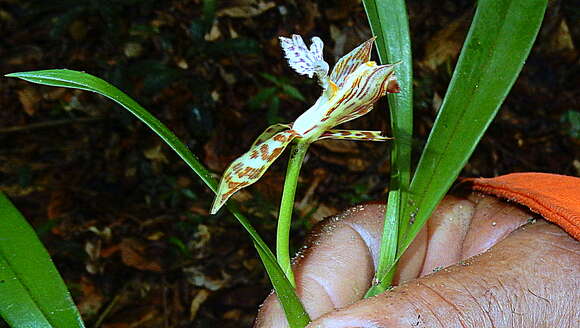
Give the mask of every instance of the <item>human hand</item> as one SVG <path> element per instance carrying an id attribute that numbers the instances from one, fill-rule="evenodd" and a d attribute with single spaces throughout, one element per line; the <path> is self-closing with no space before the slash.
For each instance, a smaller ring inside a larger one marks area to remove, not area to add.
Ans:
<path id="1" fill-rule="evenodd" d="M 558 227 L 541 219 L 534 224 L 527 224 L 535 218 L 530 212 L 492 197 L 472 193 L 466 198 L 447 197 L 442 202 L 425 227 L 402 257 L 394 280 L 395 288 L 381 295 L 367 299 L 362 299 L 372 280 L 379 249 L 384 213 L 384 205 L 363 205 L 349 210 L 335 218 L 329 219 L 314 232 L 304 253 L 298 257 L 294 267 L 298 293 L 313 321 L 309 327 L 577 327 L 580 315 L 580 244 Z M 270 295 L 262 307 L 256 321 L 256 328 L 287 327 L 286 319 L 275 295 Z"/>

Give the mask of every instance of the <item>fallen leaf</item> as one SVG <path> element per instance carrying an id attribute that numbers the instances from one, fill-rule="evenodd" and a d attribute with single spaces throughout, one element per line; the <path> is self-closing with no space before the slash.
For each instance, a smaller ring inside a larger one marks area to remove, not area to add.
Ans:
<path id="1" fill-rule="evenodd" d="M 168 161 L 167 157 L 163 154 L 161 144 L 158 144 L 158 145 L 148 149 L 144 151 L 144 155 L 145 157 L 153 162 L 161 163 L 165 164 L 169 162 Z"/>
<path id="2" fill-rule="evenodd" d="M 207 41 L 214 41 L 220 38 L 221 37 L 221 33 L 218 24 L 218 20 L 215 20 L 213 23 L 211 28 L 209 32 L 204 35 L 204 39 Z"/>
<path id="3" fill-rule="evenodd" d="M 145 256 L 146 252 L 146 246 L 142 243 L 134 239 L 125 238 L 127 239 L 123 239 L 120 245 L 121 255 L 122 260 L 125 265 L 141 270 L 146 271 L 162 272 L 161 265 L 154 260 Z"/>
<path id="4" fill-rule="evenodd" d="M 237 1 L 237 5 L 222 9 L 217 12 L 217 16 L 225 16 L 237 18 L 248 18 L 257 16 L 276 6 L 276 5 L 273 1 L 268 2 L 252 0 L 243 0 L 241 1 Z"/>
<path id="5" fill-rule="evenodd" d="M 211 277 L 197 267 L 189 267 L 182 270 L 186 273 L 188 281 L 193 285 L 198 287 L 202 287 L 211 291 L 221 290 L 231 279 L 231 276 L 226 273 L 222 271 L 220 278 L 215 277 Z"/>
<path id="6" fill-rule="evenodd" d="M 352 17 L 355 10 L 361 7 L 360 0 L 356 1 L 350 0 L 341 0 L 337 1 L 334 1 L 333 6 L 329 6 L 329 8 L 324 10 L 327 18 L 332 21 L 342 20 L 347 18 Z"/>
<path id="7" fill-rule="evenodd" d="M 17 91 L 18 97 L 22 106 L 24 110 L 29 116 L 33 116 L 37 111 L 41 97 L 38 91 L 38 88 L 25 88 Z"/>
<path id="8" fill-rule="evenodd" d="M 77 303 L 79 310 L 83 317 L 87 319 L 92 317 L 98 314 L 98 311 L 102 308 L 104 301 L 104 297 L 100 291 L 100 290 L 96 288 L 92 281 L 88 277 L 82 276 L 79 285 L 80 292 Z"/>
<path id="9" fill-rule="evenodd" d="M 224 319 L 229 320 L 239 321 L 242 315 L 243 314 L 241 310 L 237 309 L 233 309 L 224 313 L 223 316 Z"/>
<path id="10" fill-rule="evenodd" d="M 471 16 L 471 9 L 469 11 L 456 19 L 442 29 L 436 32 L 432 38 L 426 42 L 424 53 L 427 55 L 419 62 L 419 66 L 434 71 L 442 64 L 457 57 L 464 41 Z"/>
<path id="11" fill-rule="evenodd" d="M 194 320 L 201 305 L 206 301 L 210 294 L 210 292 L 209 291 L 205 289 L 201 289 L 196 295 L 193 299 L 190 306 L 190 322 Z"/>
<path id="12" fill-rule="evenodd" d="M 552 50 L 557 51 L 567 51 L 575 49 L 572 37 L 567 23 L 565 19 L 562 19 L 557 30 L 556 29 L 555 34 L 551 40 Z"/>

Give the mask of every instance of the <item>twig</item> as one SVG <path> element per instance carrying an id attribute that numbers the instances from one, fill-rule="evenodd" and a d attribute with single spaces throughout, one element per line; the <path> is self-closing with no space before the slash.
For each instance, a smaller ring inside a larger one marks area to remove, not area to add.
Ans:
<path id="1" fill-rule="evenodd" d="M 0 128 L 0 134 L 14 133 L 30 131 L 32 130 L 46 128 L 71 124 L 83 123 L 88 123 L 100 121 L 109 119 L 105 117 L 90 117 L 88 118 L 83 118 L 69 119 L 57 120 L 35 123 L 27 125 L 21 126 L 17 126 L 4 128 Z"/>
<path id="2" fill-rule="evenodd" d="M 95 328 L 99 328 L 105 319 L 119 300 L 124 289 L 122 289 L 120 293 L 117 294 L 105 309 L 98 318 L 96 322 L 93 327 Z"/>

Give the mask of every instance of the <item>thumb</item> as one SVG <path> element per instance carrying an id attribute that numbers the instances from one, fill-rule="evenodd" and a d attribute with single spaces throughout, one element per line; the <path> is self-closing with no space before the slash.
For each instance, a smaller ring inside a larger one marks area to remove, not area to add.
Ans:
<path id="1" fill-rule="evenodd" d="M 327 314 L 312 322 L 308 327 L 324 328 L 359 327 L 364 328 L 393 327 L 574 327 L 580 320 L 580 244 L 556 226 L 543 222 L 539 222 L 520 229 L 493 247 L 490 251 L 438 272 L 409 282 L 381 295 L 360 301 L 343 309 Z"/>

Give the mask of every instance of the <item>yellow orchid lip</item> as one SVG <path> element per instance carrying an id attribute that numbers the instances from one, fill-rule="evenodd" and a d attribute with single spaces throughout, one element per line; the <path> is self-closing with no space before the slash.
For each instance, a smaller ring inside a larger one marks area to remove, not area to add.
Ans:
<path id="1" fill-rule="evenodd" d="M 336 126 L 357 118 L 369 112 L 376 101 L 387 93 L 399 93 L 399 87 L 394 71 L 395 65 L 379 65 L 370 59 L 374 37 L 361 44 L 339 60 L 329 76 L 328 74 L 329 66 L 323 59 L 323 41 L 317 37 L 312 38 L 312 45 L 308 49 L 299 34 L 290 38 L 280 37 L 281 45 L 289 64 L 297 73 L 311 77 L 315 75 L 323 89 L 323 93 L 314 105 L 297 118 L 292 124 L 276 124 L 269 127 L 260 135 L 252 145 L 250 150 L 232 162 L 222 176 L 211 211 L 214 215 L 234 193 L 256 182 L 294 139 L 299 138 L 311 142 L 326 138 L 349 140 L 384 141 L 391 138 L 382 136 L 380 131 L 331 130 Z"/>

